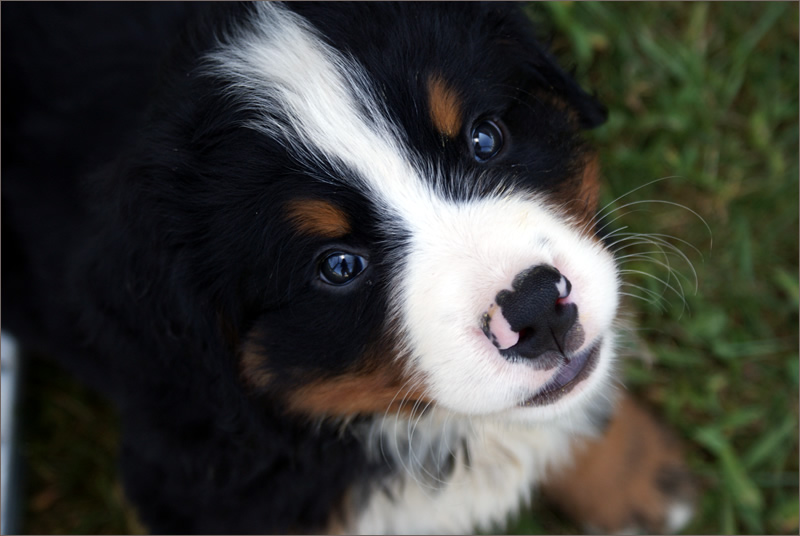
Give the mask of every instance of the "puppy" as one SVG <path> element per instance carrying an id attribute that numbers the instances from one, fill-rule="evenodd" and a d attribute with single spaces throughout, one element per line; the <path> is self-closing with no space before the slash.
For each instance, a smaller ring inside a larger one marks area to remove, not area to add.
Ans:
<path id="1" fill-rule="evenodd" d="M 371 533 L 466 532 L 497 529 L 543 483 L 557 504 L 598 530 L 676 530 L 688 520 L 687 485 L 678 451 L 642 411 L 614 392 L 619 273 L 613 257 L 595 231 L 599 176 L 597 160 L 580 133 L 603 123 L 607 111 L 552 61 L 518 7 L 495 4 L 3 4 L 3 122 L 3 325 L 27 346 L 53 355 L 115 403 L 122 418 L 121 465 L 127 495 L 148 527 L 158 533 L 344 532 Z"/>

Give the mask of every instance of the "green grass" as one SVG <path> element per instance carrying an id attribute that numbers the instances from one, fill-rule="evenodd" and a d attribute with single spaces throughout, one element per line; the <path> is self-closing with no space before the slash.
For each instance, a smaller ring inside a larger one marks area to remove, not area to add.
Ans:
<path id="1" fill-rule="evenodd" d="M 533 5 L 530 14 L 556 35 L 555 51 L 579 66 L 577 74 L 610 107 L 609 123 L 591 134 L 599 150 L 605 178 L 604 204 L 631 192 L 611 207 L 647 200 L 676 202 L 686 208 L 656 202 L 626 207 L 612 227 L 629 226 L 629 231 L 670 235 L 697 271 L 697 291 L 690 266 L 676 254 L 649 253 L 654 260 L 670 263 L 677 275 L 652 261 L 631 259 L 623 267 L 653 275 L 627 274 L 625 280 L 646 289 L 626 288 L 635 296 L 627 304 L 650 360 L 628 359 L 625 385 L 660 411 L 687 444 L 690 463 L 704 490 L 697 517 L 687 533 L 798 533 L 798 127 L 798 3 L 593 3 L 576 2 Z M 579 530 L 540 507 L 520 522 L 519 532 L 573 532 Z M 658 251 L 651 245 L 625 249 L 622 254 Z M 633 192 L 635 188 L 660 178 L 665 179 Z"/>
<path id="2" fill-rule="evenodd" d="M 667 256 L 677 275 L 652 261 L 631 258 L 624 268 L 646 272 L 663 280 L 630 272 L 625 280 L 644 289 L 627 288 L 639 297 L 628 300 L 626 314 L 637 327 L 634 333 L 649 360 L 630 358 L 626 363 L 626 387 L 661 413 L 686 444 L 690 465 L 703 488 L 697 517 L 687 533 L 798 533 L 798 133 L 798 3 L 544 3 L 530 8 L 530 14 L 555 35 L 554 47 L 559 56 L 578 65 L 577 77 L 610 107 L 609 123 L 590 134 L 599 151 L 605 178 L 604 204 L 628 193 L 614 208 L 627 202 L 653 200 L 682 204 L 644 203 L 622 209 L 614 228 L 667 235 L 688 257 L 697 272 L 697 291 L 690 266 L 674 254 Z M 27 533 L 128 532 L 140 530 L 121 502 L 118 484 L 113 480 L 116 425 L 114 417 L 100 402 L 51 369 L 36 369 L 26 405 L 26 442 L 30 459 Z M 575 533 L 581 529 L 548 509 L 538 505 L 511 529 L 518 533 Z M 642 246 L 621 254 L 654 251 L 654 247 Z M 668 177 L 638 190 L 634 188 Z"/>
<path id="3" fill-rule="evenodd" d="M 125 504 L 121 485 L 117 477 L 116 452 L 119 426 L 114 412 L 103 399 L 78 384 L 52 363 L 26 355 L 26 371 L 21 414 L 23 426 L 22 442 L 27 462 L 23 481 L 27 498 L 21 532 L 30 534 L 144 534 L 131 507 Z"/>

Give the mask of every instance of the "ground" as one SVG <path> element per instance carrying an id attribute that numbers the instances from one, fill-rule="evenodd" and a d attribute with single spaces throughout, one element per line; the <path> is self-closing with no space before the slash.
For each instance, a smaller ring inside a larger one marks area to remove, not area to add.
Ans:
<path id="1" fill-rule="evenodd" d="M 663 417 L 686 444 L 689 460 L 704 492 L 689 534 L 798 533 L 798 64 L 798 3 L 630 3 L 558 2 L 530 6 L 528 12 L 555 36 L 553 45 L 560 58 L 577 66 L 577 78 L 597 92 L 610 109 L 609 122 L 590 135 L 598 147 L 606 186 L 603 196 L 609 226 L 621 240 L 628 231 L 644 235 L 618 244 L 629 295 L 624 316 L 630 327 L 625 374 L 626 387 Z M 111 410 L 52 366 L 35 360 L 28 369 L 24 409 L 24 443 L 28 456 L 26 533 L 141 533 L 114 477 L 117 423 Z M 511 526 L 514 533 L 577 533 L 581 529 L 540 503 Z"/>

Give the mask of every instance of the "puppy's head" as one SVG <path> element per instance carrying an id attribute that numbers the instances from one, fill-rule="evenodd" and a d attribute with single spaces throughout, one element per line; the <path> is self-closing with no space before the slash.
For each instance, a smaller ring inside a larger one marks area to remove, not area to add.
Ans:
<path id="1" fill-rule="evenodd" d="M 535 41 L 520 12 L 503 6 L 468 4 L 453 7 L 441 4 L 317 6 L 259 3 L 219 35 L 188 83 L 203 97 L 180 115 L 185 149 L 193 164 L 176 163 L 175 182 L 187 187 L 182 204 L 206 215 L 202 232 L 196 230 L 197 270 L 205 274 L 236 339 L 240 371 L 249 388 L 304 414 L 340 416 L 407 409 L 427 403 L 465 414 L 499 413 L 525 419 L 547 418 L 585 403 L 600 391 L 608 379 L 614 344 L 612 325 L 617 306 L 618 282 L 614 261 L 592 231 L 598 192 L 598 165 L 580 137 L 580 130 L 602 123 L 606 111 L 561 71 Z"/>

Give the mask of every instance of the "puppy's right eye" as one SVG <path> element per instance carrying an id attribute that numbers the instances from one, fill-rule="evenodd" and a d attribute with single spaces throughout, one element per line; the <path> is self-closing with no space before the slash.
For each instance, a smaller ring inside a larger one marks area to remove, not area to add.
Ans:
<path id="1" fill-rule="evenodd" d="M 336 286 L 340 286 L 348 284 L 364 271 L 368 264 L 366 259 L 361 256 L 345 252 L 338 251 L 326 255 L 322 260 L 319 267 L 319 274 L 321 279 L 328 284 Z"/>
<path id="2" fill-rule="evenodd" d="M 498 154 L 502 148 L 504 143 L 502 131 L 498 124 L 494 121 L 490 120 L 485 120 L 480 123 L 475 125 L 471 134 L 472 152 L 475 159 L 481 163 L 486 162 Z"/>

